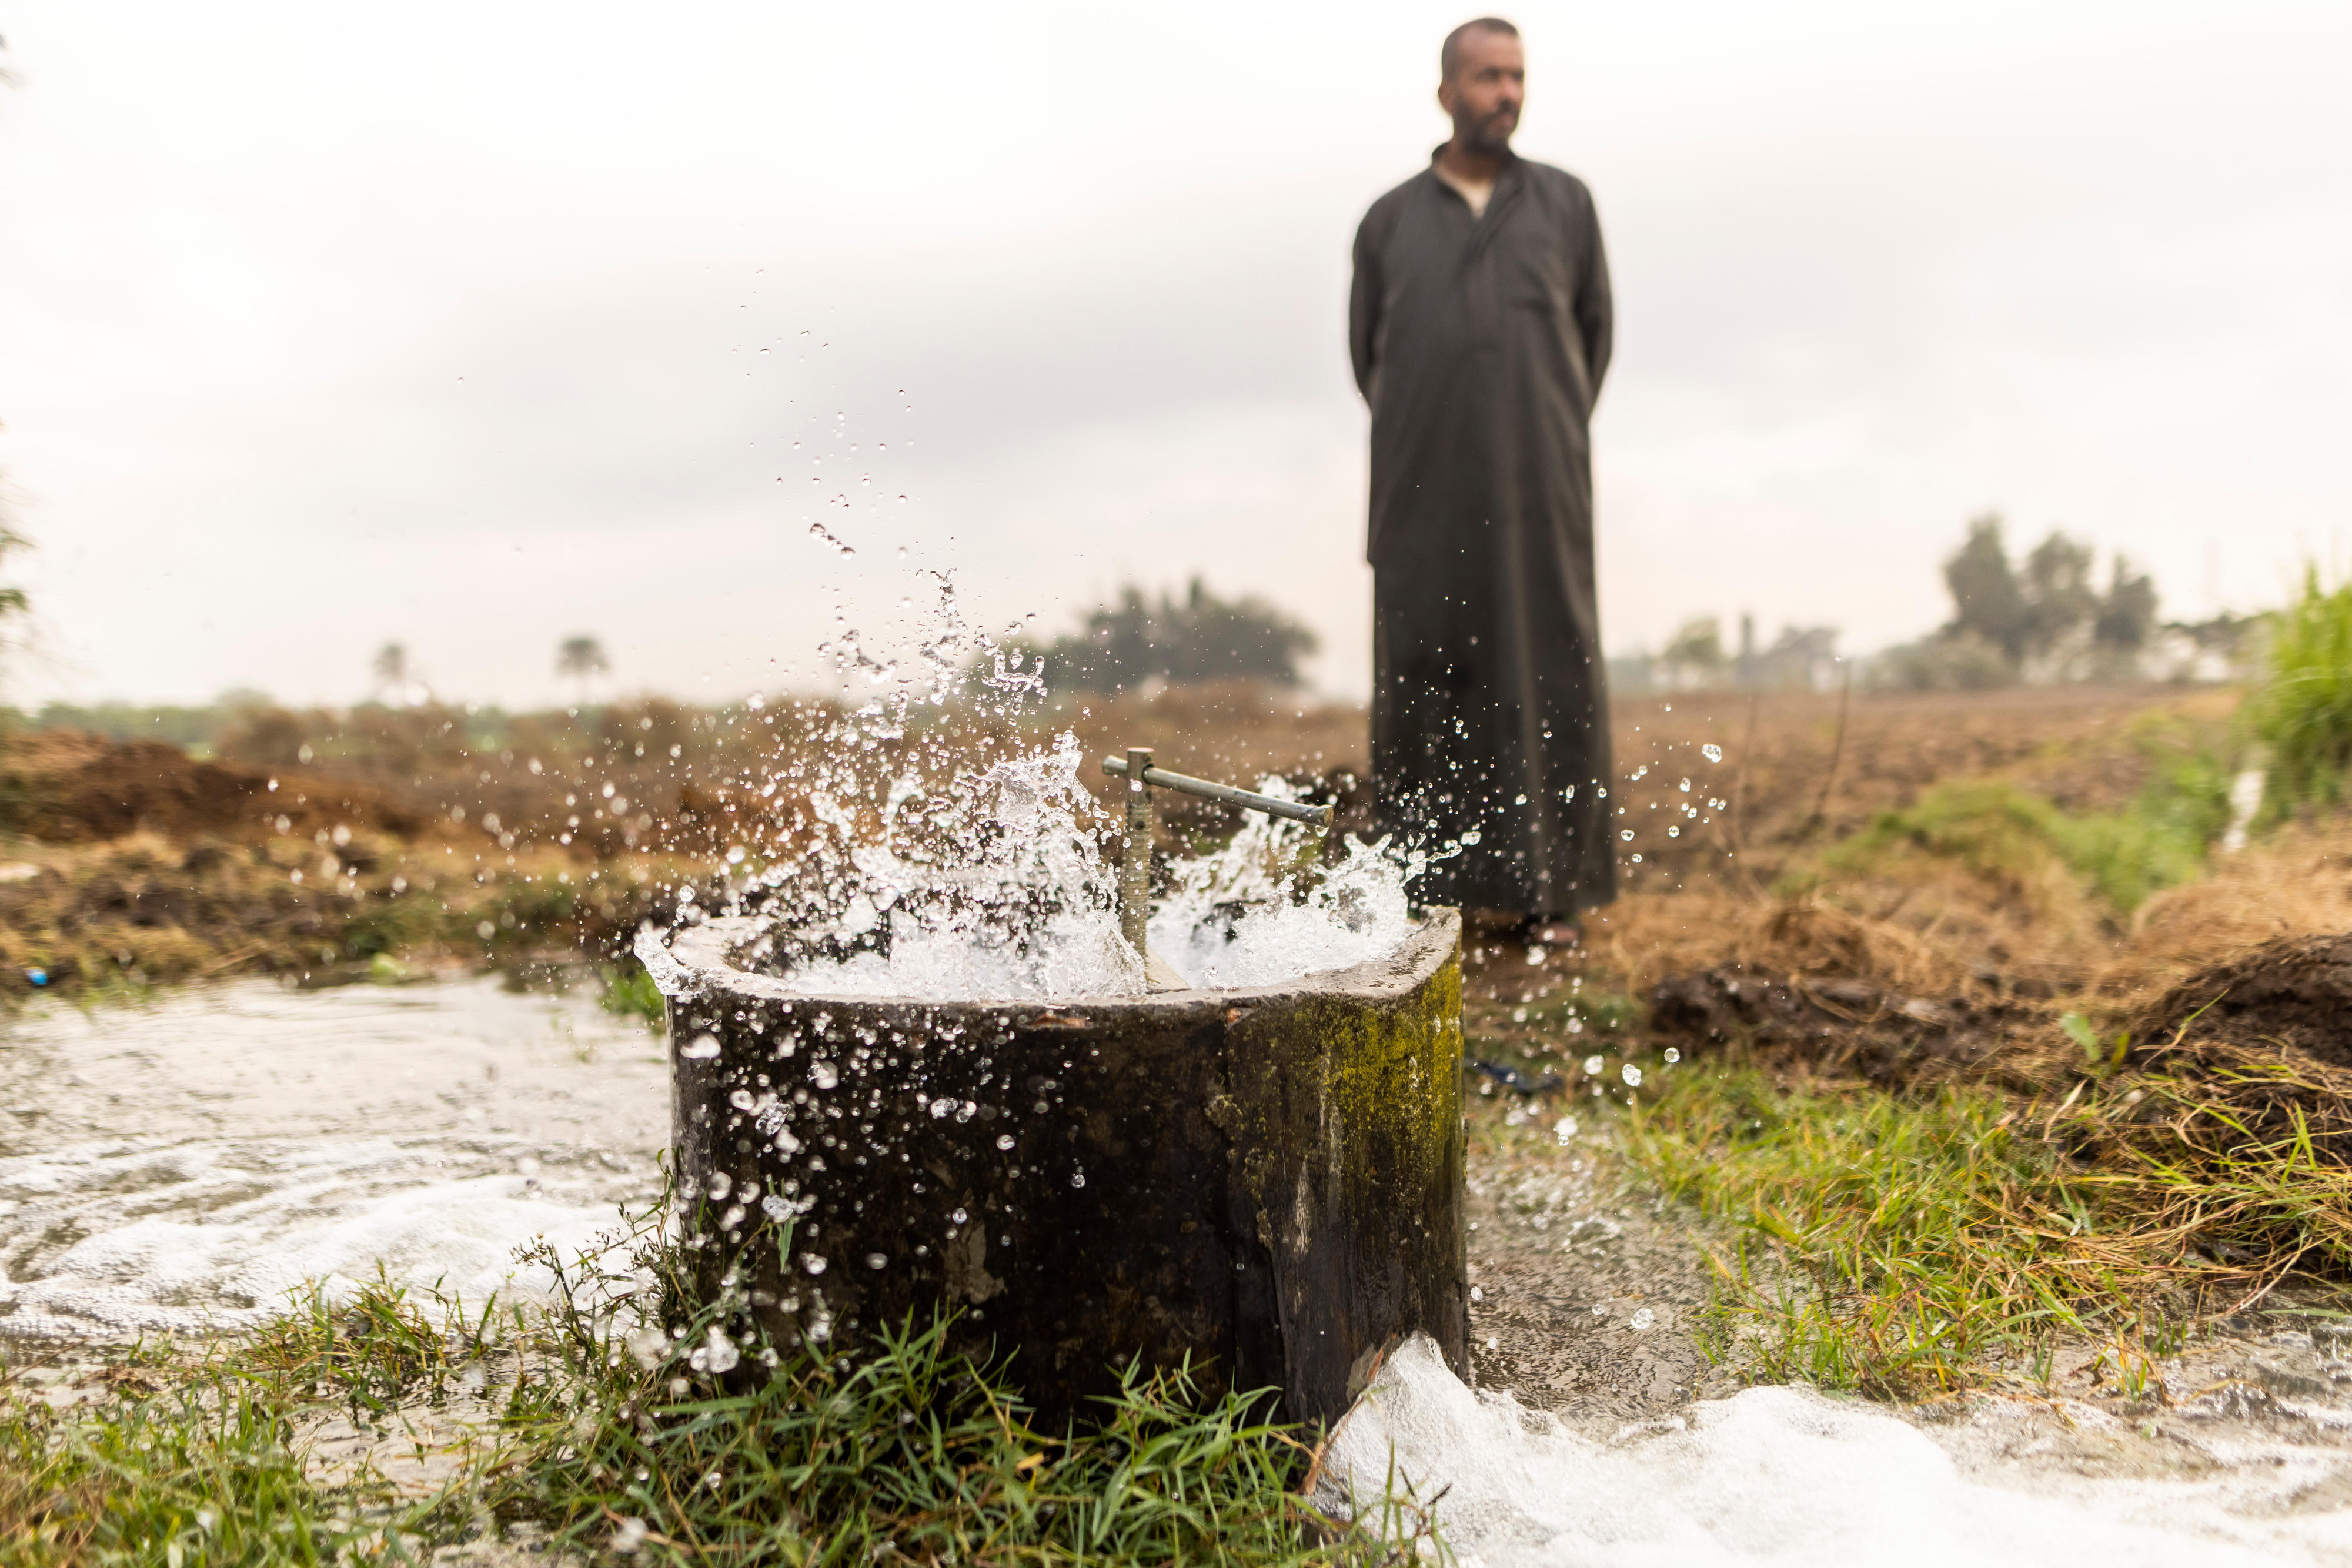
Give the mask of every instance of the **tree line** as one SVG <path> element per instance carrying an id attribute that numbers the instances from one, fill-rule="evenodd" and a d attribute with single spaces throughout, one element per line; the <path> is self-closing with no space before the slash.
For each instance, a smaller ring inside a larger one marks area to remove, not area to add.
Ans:
<path id="1" fill-rule="evenodd" d="M 2242 675 L 2261 617 L 2226 613 L 2200 622 L 2163 621 L 2155 580 L 2116 551 L 2102 577 L 2095 548 L 2055 528 L 2021 558 L 2012 558 L 2000 516 L 1988 513 L 1969 522 L 1963 542 L 1940 566 L 1952 616 L 1931 634 L 1857 661 L 1850 673 L 1835 652 L 1836 628 L 1789 626 L 1769 645 L 1757 642 L 1752 618 L 1743 616 L 1738 651 L 1727 645 L 1721 621 L 1709 615 L 1686 621 L 1656 655 L 1639 653 L 1611 660 L 1612 683 L 1622 692 L 1710 687 L 1821 689 L 1853 675 L 1868 685 L 1892 689 L 1984 689 L 2011 685 L 2173 677 L 2218 678 Z"/>

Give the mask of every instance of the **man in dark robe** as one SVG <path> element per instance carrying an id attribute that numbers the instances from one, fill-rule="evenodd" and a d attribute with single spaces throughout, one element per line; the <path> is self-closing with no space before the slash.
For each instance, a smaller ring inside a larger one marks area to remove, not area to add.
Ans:
<path id="1" fill-rule="evenodd" d="M 1376 201 L 1355 238 L 1349 332 L 1354 373 L 1371 410 L 1369 558 L 1376 572 L 1372 765 L 1383 822 L 1444 854 L 1420 885 L 1423 899 L 1509 915 L 1535 940 L 1574 941 L 1576 914 L 1615 896 L 1606 692 L 1595 599 L 1589 419 L 1611 352 L 1612 304 L 1593 200 L 1578 178 L 1510 152 L 1525 88 L 1521 40 L 1510 24 L 1490 17 L 1458 27 L 1444 46 L 1439 100 L 1455 127 L 1427 169 Z"/>

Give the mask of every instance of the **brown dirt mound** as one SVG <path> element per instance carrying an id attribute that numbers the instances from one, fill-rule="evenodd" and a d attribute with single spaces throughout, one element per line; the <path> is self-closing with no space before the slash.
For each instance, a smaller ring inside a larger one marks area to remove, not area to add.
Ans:
<path id="1" fill-rule="evenodd" d="M 0 755 L 0 826 L 44 842 L 69 843 L 110 841 L 144 831 L 176 839 L 212 834 L 263 838 L 280 815 L 293 832 L 344 825 L 412 834 L 424 826 L 424 816 L 364 786 L 289 771 L 274 773 L 194 760 L 172 746 L 152 741 L 118 742 L 79 731 L 42 731 L 10 738 Z"/>
<path id="2" fill-rule="evenodd" d="M 2175 985 L 2142 1014 L 2137 1034 L 2152 1043 L 2168 1040 L 2184 1030 L 2200 1040 L 2212 1040 L 2272 1053 L 2293 1047 L 2333 1066 L 2352 1068 L 2352 934 L 2307 934 L 2275 938 Z"/>
<path id="3" fill-rule="evenodd" d="M 1687 1040 L 1698 1047 L 1736 1042 L 1797 1054 L 1830 1072 L 1851 1071 L 1881 1082 L 1909 1082 L 1932 1066 L 1948 1070 L 1977 1068 L 1990 1059 L 2019 1018 L 2015 1005 L 1959 995 L 1935 1001 L 1859 981 L 1771 973 L 1736 965 L 1668 976 L 1651 991 L 1650 1028 L 1655 1034 Z"/>

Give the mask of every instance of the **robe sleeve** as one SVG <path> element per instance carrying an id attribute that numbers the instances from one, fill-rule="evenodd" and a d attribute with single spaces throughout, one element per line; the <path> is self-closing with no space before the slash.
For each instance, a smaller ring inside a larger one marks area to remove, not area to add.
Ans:
<path id="1" fill-rule="evenodd" d="M 1613 333 L 1613 305 L 1607 263 L 1599 223 L 1588 193 L 1584 227 L 1590 250 L 1583 266 L 1579 268 L 1579 286 L 1572 311 L 1581 340 L 1593 395 L 1597 397 L 1612 355 Z"/>
<path id="2" fill-rule="evenodd" d="M 1374 360 L 1383 292 L 1379 256 L 1371 234 L 1375 214 L 1368 214 L 1357 231 L 1353 250 L 1353 273 L 1349 311 L 1349 343 L 1354 376 L 1360 393 L 1370 402 L 1377 371 Z"/>

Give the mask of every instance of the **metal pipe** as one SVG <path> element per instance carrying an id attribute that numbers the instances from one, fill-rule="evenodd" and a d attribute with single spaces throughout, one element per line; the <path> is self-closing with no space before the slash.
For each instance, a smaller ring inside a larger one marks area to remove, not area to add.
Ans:
<path id="1" fill-rule="evenodd" d="M 1309 806 L 1160 769 L 1150 765 L 1150 751 L 1129 750 L 1128 758 L 1143 758 L 1141 779 L 1146 786 L 1169 789 L 1228 804 L 1258 810 L 1278 818 L 1309 823 L 1323 832 L 1329 831 L 1335 810 L 1332 806 Z M 1105 773 L 1116 777 L 1130 777 L 1130 761 L 1107 757 L 1101 765 Z M 1136 789 L 1130 785 L 1130 812 Z"/>
<path id="2" fill-rule="evenodd" d="M 1139 956 L 1145 953 L 1149 907 L 1149 875 L 1152 832 L 1152 814 L 1149 785 L 1156 770 L 1151 766 L 1152 749 L 1130 747 L 1124 762 L 1105 765 L 1117 773 L 1130 777 L 1126 796 L 1124 852 L 1119 878 L 1120 923 L 1122 935 Z"/>

